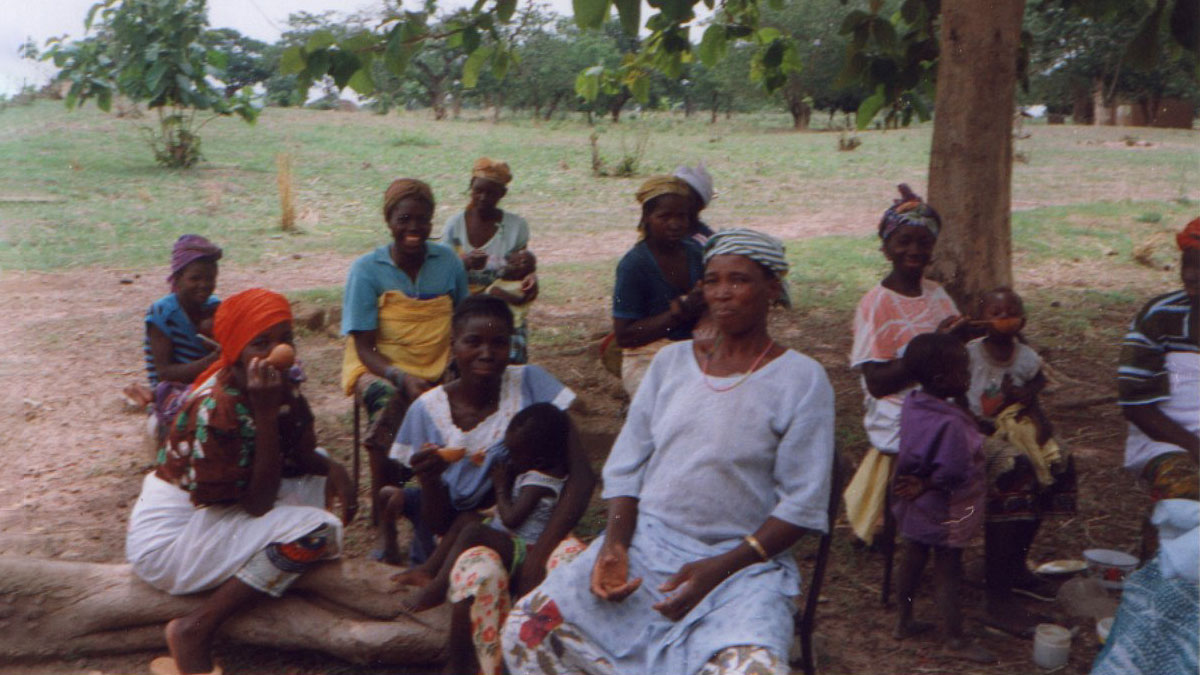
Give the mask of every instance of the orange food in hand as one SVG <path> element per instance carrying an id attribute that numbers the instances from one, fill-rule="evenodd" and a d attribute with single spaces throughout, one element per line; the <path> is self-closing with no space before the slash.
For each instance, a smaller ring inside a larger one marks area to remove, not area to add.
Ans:
<path id="1" fill-rule="evenodd" d="M 266 358 L 266 362 L 282 372 L 292 367 L 295 362 L 295 351 L 293 347 L 286 343 L 281 343 L 271 350 Z"/>
<path id="2" fill-rule="evenodd" d="M 486 451 L 480 451 L 470 455 L 469 460 L 476 466 L 482 466 L 486 459 L 487 455 Z"/>
<path id="3" fill-rule="evenodd" d="M 453 463 L 462 459 L 466 454 L 466 449 L 463 447 L 443 447 L 445 448 L 440 448 L 435 452 L 447 463 Z"/>

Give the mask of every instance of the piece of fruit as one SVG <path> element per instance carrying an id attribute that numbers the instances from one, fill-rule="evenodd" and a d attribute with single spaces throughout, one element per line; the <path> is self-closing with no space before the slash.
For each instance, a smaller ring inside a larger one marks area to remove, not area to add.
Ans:
<path id="1" fill-rule="evenodd" d="M 463 447 L 443 447 L 445 448 L 440 448 L 435 452 L 447 463 L 453 463 L 462 459 L 466 454 L 466 449 Z"/>
<path id="2" fill-rule="evenodd" d="M 476 466 L 482 466 L 486 459 L 487 455 L 486 451 L 480 451 L 470 455 L 469 460 Z"/>
<path id="3" fill-rule="evenodd" d="M 266 358 L 266 362 L 280 371 L 285 371 L 293 366 L 295 362 L 295 351 L 293 347 L 286 343 L 281 343 L 271 350 Z"/>

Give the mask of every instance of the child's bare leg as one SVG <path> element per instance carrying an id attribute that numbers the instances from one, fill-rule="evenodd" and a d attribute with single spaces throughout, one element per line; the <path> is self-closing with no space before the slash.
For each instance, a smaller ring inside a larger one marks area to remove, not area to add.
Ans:
<path id="1" fill-rule="evenodd" d="M 219 627 L 236 612 L 265 595 L 235 577 L 226 581 L 197 609 L 168 623 L 165 629 L 166 643 L 180 673 L 208 673 L 214 669 L 211 653 L 212 640 Z"/>
<path id="2" fill-rule="evenodd" d="M 929 554 L 929 546 L 904 539 L 901 548 L 901 553 L 896 582 L 897 608 L 898 616 L 892 637 L 902 639 L 930 630 L 933 626 L 927 623 L 915 621 L 913 617 L 913 599 Z"/>
<path id="3" fill-rule="evenodd" d="M 410 585 L 423 586 L 431 582 L 443 566 L 447 564 L 447 559 L 460 534 L 465 527 L 481 522 L 480 516 L 475 512 L 463 512 L 458 515 L 426 561 L 410 568 L 404 572 L 393 576 L 393 581 L 402 585 Z"/>
<path id="4" fill-rule="evenodd" d="M 985 527 L 985 567 L 987 590 L 987 615 L 983 621 L 988 625 L 1019 637 L 1031 637 L 1036 624 L 1045 622 L 1046 618 L 1029 611 L 1014 596 L 1013 589 L 1025 585 L 1035 585 L 1034 589 L 1050 586 L 1047 582 L 1035 578 L 1026 568 L 1027 553 L 1038 528 L 1039 521 L 988 522 Z M 1049 589 L 1037 591 L 1042 594 L 1048 593 Z"/>
<path id="5" fill-rule="evenodd" d="M 996 657 L 991 652 L 968 641 L 964 635 L 960 602 L 962 571 L 962 550 L 955 548 L 935 547 L 934 552 L 934 574 L 936 581 L 935 599 L 943 621 L 943 638 L 948 649 L 957 657 L 979 663 L 995 663 Z"/>
<path id="6" fill-rule="evenodd" d="M 388 564 L 397 565 L 401 564 L 401 557 L 397 540 L 396 522 L 403 514 L 404 500 L 403 489 L 396 486 L 385 486 L 378 492 L 376 511 L 379 515 L 379 557 L 380 561 Z"/>
<path id="7" fill-rule="evenodd" d="M 462 673 L 472 673 L 479 672 L 479 666 L 471 633 L 471 625 L 470 610 L 475 598 L 470 597 L 453 604 L 448 643 L 449 656 L 442 673 L 446 675 L 458 675 Z"/>
<path id="8" fill-rule="evenodd" d="M 485 546 L 499 553 L 505 569 L 511 567 L 514 548 L 509 535 L 484 525 L 480 522 L 475 522 L 463 526 L 436 575 L 412 600 L 412 611 L 422 611 L 444 603 L 449 586 L 450 574 L 454 563 L 463 552 L 475 546 Z"/>

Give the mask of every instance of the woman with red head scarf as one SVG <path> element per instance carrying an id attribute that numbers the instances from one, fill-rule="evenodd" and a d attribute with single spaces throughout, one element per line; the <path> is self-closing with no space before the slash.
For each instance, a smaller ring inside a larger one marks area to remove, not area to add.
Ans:
<path id="1" fill-rule="evenodd" d="M 315 563 L 340 555 L 343 525 L 352 519 L 357 506 L 347 472 L 317 449 L 311 409 L 286 371 L 294 357 L 292 315 L 285 297 L 263 289 L 252 289 L 227 298 L 219 307 L 214 318 L 214 336 L 221 346 L 219 359 L 198 376 L 159 451 L 156 470 L 147 476 L 130 519 L 125 552 L 137 575 L 152 586 L 176 595 L 216 590 L 197 610 L 166 624 L 166 640 L 172 655 L 153 663 L 154 672 L 206 673 L 214 670 L 210 652 L 212 637 L 225 620 L 265 594 L 276 598 Z M 324 509 L 325 479 L 330 479 L 344 507 L 341 519 Z"/>

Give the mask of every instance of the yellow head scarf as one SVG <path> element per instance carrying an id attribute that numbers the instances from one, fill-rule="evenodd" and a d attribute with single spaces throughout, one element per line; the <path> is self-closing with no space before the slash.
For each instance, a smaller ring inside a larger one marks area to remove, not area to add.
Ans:
<path id="1" fill-rule="evenodd" d="M 425 200 L 431 207 L 436 206 L 432 190 L 429 185 L 419 179 L 401 178 L 392 182 L 385 192 L 383 210 L 385 221 L 393 207 L 403 199 L 414 197 Z"/>
<path id="2" fill-rule="evenodd" d="M 647 179 L 638 190 L 635 195 L 638 202 L 643 204 L 656 197 L 668 194 L 672 194 L 686 198 L 690 197 L 690 189 L 687 183 L 681 179 L 670 175 L 658 175 Z"/>
<path id="3" fill-rule="evenodd" d="M 508 164 L 502 161 L 493 160 L 486 157 L 481 157 L 474 162 L 472 170 L 472 178 L 480 178 L 494 182 L 504 186 L 511 182 L 513 176 Z"/>

